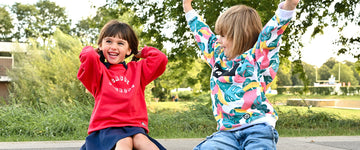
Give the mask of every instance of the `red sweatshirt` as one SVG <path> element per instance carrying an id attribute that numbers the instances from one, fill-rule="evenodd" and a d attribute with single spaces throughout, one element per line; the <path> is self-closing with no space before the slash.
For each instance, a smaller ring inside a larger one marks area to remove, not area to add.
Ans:
<path id="1" fill-rule="evenodd" d="M 93 48 L 94 47 L 86 46 L 79 55 L 81 63 L 77 77 L 94 97 L 95 99 L 95 105 L 92 113 L 88 130 L 88 134 L 103 129 L 110 127 L 122 127 L 126 126 L 143 127 L 148 133 L 148 121 L 147 110 L 144 95 L 145 86 L 157 78 L 166 70 L 167 58 L 165 54 L 153 47 L 144 47 L 141 53 L 143 59 L 137 62 L 133 61 L 129 62 L 126 69 L 123 64 L 110 65 L 108 69 L 99 59 L 100 57 Z"/>

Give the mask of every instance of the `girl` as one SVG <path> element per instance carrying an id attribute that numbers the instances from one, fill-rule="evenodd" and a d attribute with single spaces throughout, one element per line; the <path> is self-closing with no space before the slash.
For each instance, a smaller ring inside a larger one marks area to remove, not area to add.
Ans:
<path id="1" fill-rule="evenodd" d="M 206 24 L 193 9 L 191 5 L 192 0 L 183 0 L 183 6 L 188 23 L 202 52 L 204 58 L 212 69 L 210 83 L 213 114 L 217 122 L 217 127 L 218 131 L 194 148 L 195 149 L 224 149 L 228 150 L 237 149 L 276 149 L 276 145 L 278 138 L 278 134 L 275 128 L 275 123 L 278 117 L 273 107 L 265 96 L 265 92 L 275 77 L 279 63 L 279 58 L 278 54 L 281 35 L 284 31 L 292 17 L 293 11 L 300 0 L 287 0 L 280 4 L 275 16 L 263 28 L 258 13 L 252 8 L 242 5 L 233 6 L 226 11 L 217 19 L 215 27 L 215 32 L 221 36 L 218 37 L 214 35 Z"/>
<path id="2" fill-rule="evenodd" d="M 95 98 L 95 105 L 92 113 L 88 130 L 89 135 L 81 149 L 108 150 L 113 149 L 117 150 L 124 149 L 130 150 L 135 149 L 145 149 L 149 150 L 164 149 L 157 141 L 148 136 L 148 121 L 147 110 L 144 95 L 145 86 L 158 77 L 165 71 L 167 60 L 167 56 L 160 51 L 152 47 L 145 47 L 140 51 L 138 51 L 138 40 L 132 28 L 127 24 L 112 20 L 105 25 L 102 29 L 99 36 L 98 43 L 99 48 L 95 49 L 89 46 L 85 47 L 80 54 L 80 59 L 81 63 L 77 77 Z M 123 60 L 132 54 L 134 54 L 133 61 L 126 64 Z M 137 62 L 137 58 L 144 58 Z"/>

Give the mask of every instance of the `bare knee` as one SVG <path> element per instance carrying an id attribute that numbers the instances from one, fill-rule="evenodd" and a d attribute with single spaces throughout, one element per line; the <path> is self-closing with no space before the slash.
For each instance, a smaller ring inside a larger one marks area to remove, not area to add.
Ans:
<path id="1" fill-rule="evenodd" d="M 140 133 L 133 136 L 133 144 L 135 149 L 140 150 L 158 150 L 159 148 L 145 135 Z"/>
<path id="2" fill-rule="evenodd" d="M 133 139 L 131 137 L 127 137 L 125 138 L 124 138 L 120 140 L 116 143 L 115 150 L 132 150 L 133 148 Z"/>

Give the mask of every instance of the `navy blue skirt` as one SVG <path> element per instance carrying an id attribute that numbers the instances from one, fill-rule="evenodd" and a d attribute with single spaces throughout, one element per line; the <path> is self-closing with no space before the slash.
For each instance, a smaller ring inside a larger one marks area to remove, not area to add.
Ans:
<path id="1" fill-rule="evenodd" d="M 141 133 L 145 135 L 161 150 L 166 150 L 159 142 L 152 138 L 147 134 L 143 128 L 139 127 L 131 127 L 127 126 L 129 127 L 112 127 L 93 132 L 89 135 L 86 138 L 85 144 L 79 149 L 82 150 L 111 150 L 115 148 L 117 142 L 121 139 L 128 137 L 130 137 L 136 134 Z"/>

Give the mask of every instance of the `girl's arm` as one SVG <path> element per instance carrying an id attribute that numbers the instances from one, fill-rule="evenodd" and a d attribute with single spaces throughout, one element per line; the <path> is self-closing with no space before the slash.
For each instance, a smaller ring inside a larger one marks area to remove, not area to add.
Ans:
<path id="1" fill-rule="evenodd" d="M 217 44 L 217 39 L 215 34 L 211 31 L 209 27 L 196 12 L 192 7 L 191 4 L 192 0 L 183 0 L 183 6 L 184 10 L 186 13 L 186 19 L 190 27 L 190 29 L 193 33 L 196 41 L 202 53 L 205 60 L 207 61 L 211 68 L 213 68 L 215 61 L 215 57 L 217 57 L 219 52 L 217 51 L 219 47 L 219 44 Z"/>
<path id="2" fill-rule="evenodd" d="M 83 84 L 90 93 L 95 97 L 101 78 L 101 69 L 100 65 L 103 65 L 100 61 L 100 57 L 94 48 L 90 46 L 86 46 L 88 47 L 84 47 L 79 56 L 81 64 L 78 72 L 77 77 Z"/>
<path id="3" fill-rule="evenodd" d="M 276 12 L 275 16 L 267 23 L 260 34 L 257 42 L 254 47 L 251 51 L 255 59 L 257 65 L 256 65 L 259 75 L 259 79 L 262 84 L 262 87 L 264 87 L 264 92 L 268 88 L 275 77 L 277 70 L 278 72 L 279 60 L 279 55 L 278 55 L 281 38 L 281 36 L 288 25 L 293 15 L 295 8 L 299 1 L 300 0 L 286 0 L 286 2 L 279 4 L 279 8 Z"/>
<path id="4" fill-rule="evenodd" d="M 143 86 L 145 86 L 160 76 L 165 71 L 168 60 L 165 54 L 163 53 L 159 50 L 153 47 L 146 46 L 134 57 L 143 58 L 140 62 L 142 69 L 141 81 Z"/>

